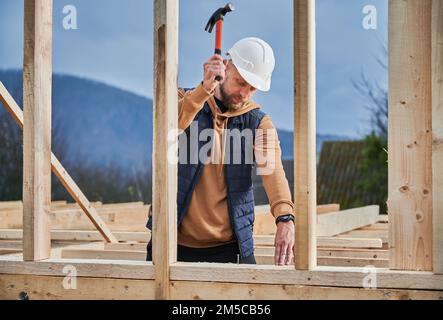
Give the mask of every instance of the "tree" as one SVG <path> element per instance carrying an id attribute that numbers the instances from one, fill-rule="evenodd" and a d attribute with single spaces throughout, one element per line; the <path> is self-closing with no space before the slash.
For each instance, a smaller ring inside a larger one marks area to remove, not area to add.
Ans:
<path id="1" fill-rule="evenodd" d="M 364 139 L 365 145 L 363 149 L 363 160 L 358 169 L 363 178 L 358 183 L 359 187 L 366 193 L 369 198 L 375 199 L 380 208 L 381 213 L 387 213 L 388 175 L 387 161 L 388 153 L 387 149 L 388 131 L 388 91 L 377 82 L 371 83 L 362 71 L 359 81 L 353 81 L 354 88 L 366 99 L 367 103 L 365 106 L 369 111 L 371 115 L 371 122 L 372 130 Z M 377 59 L 378 64 L 385 70 L 387 70 L 387 50 L 386 45 L 382 45 L 382 56 Z"/>

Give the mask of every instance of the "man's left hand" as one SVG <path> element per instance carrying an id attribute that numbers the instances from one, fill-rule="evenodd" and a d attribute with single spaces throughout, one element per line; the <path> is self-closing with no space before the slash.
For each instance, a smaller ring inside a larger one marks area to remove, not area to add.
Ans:
<path id="1" fill-rule="evenodd" d="M 275 247 L 275 265 L 290 265 L 293 261 L 293 248 L 295 240 L 295 224 L 291 221 L 286 222 L 279 222 L 277 225 L 277 230 L 274 243 Z"/>

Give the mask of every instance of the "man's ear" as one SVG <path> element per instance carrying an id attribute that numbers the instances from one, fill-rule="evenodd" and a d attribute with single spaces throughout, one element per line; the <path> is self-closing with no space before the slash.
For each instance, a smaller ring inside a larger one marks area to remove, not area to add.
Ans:
<path id="1" fill-rule="evenodd" d="M 229 62 L 228 60 L 224 59 L 223 62 L 225 66 L 226 68 Z"/>

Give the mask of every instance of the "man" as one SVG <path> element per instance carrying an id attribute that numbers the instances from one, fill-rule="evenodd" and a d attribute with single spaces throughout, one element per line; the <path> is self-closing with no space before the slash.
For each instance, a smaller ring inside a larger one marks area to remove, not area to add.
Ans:
<path id="1" fill-rule="evenodd" d="M 177 255 L 178 261 L 207 262 L 256 263 L 253 251 L 253 235 L 254 203 L 252 181 L 252 173 L 253 163 L 247 163 L 248 145 L 243 138 L 234 139 L 237 144 L 237 153 L 233 153 L 226 149 L 231 137 L 225 132 L 239 130 L 252 132 L 254 139 L 250 146 L 253 150 L 255 163 L 258 170 L 267 168 L 261 176 L 277 225 L 275 240 L 275 265 L 289 265 L 293 259 L 294 231 L 294 208 L 288 182 L 282 167 L 280 144 L 270 117 L 260 110 L 260 107 L 251 100 L 256 90 L 269 91 L 271 83 L 271 77 L 275 64 L 272 48 L 263 40 L 256 38 L 246 38 L 237 42 L 228 52 L 229 60 L 224 60 L 220 55 L 214 55 L 204 63 L 203 81 L 193 90 L 179 90 L 179 129 L 184 131 L 179 138 L 185 137 L 185 144 L 179 143 L 178 186 L 177 204 L 178 208 L 178 242 Z M 205 151 L 204 141 L 199 141 L 204 132 L 211 129 L 209 156 Z M 194 162 L 190 159 L 197 154 L 205 154 L 206 158 Z M 147 260 L 152 260 L 152 243 L 149 242 Z M 257 163 L 258 158 L 262 159 L 265 154 L 266 162 Z M 240 157 L 240 163 L 233 161 L 236 155 Z M 151 217 L 147 226 L 152 229 Z M 193 142 L 195 147 L 192 152 Z"/>

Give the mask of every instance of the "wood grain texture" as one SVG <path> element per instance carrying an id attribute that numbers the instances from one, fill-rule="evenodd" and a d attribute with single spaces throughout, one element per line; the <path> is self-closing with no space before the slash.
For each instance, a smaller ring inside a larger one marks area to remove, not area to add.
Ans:
<path id="1" fill-rule="evenodd" d="M 299 0 L 293 2 L 294 10 L 294 77 L 295 81 L 294 108 L 294 191 L 296 220 L 295 245 L 295 268 L 300 269 L 313 269 L 316 265 L 316 145 L 316 90 L 315 17 L 315 0 Z"/>
<path id="2" fill-rule="evenodd" d="M 24 105 L 23 120 L 24 124 L 23 135 L 23 224 L 24 228 L 23 239 L 24 259 L 30 261 L 47 259 L 50 255 L 50 232 L 48 215 L 50 210 L 51 194 L 51 115 L 52 73 L 52 0 L 24 0 L 24 49 L 23 72 L 23 101 Z"/>
<path id="3" fill-rule="evenodd" d="M 390 223 L 389 234 L 390 256 L 390 268 L 404 270 L 432 270 L 432 174 L 431 151 L 432 142 L 431 97 L 431 12 L 432 0 L 391 0 L 389 4 L 389 110 L 388 118 L 389 126 L 388 142 L 389 160 L 388 204 Z"/>
<path id="4" fill-rule="evenodd" d="M 443 178 L 443 0 L 432 0 L 432 121 L 433 143 L 432 147 L 433 181 L 433 268 L 435 273 L 443 274 Z"/>
<path id="5" fill-rule="evenodd" d="M 168 153 L 175 148 L 174 155 L 177 151 L 178 105 L 177 91 L 178 63 L 178 15 L 179 5 L 177 0 L 154 0 L 154 90 L 153 161 L 153 259 L 156 272 L 156 298 L 161 299 L 169 299 L 169 266 L 176 261 L 177 234 L 177 207 L 176 203 L 177 191 L 177 167 L 168 157 Z"/>

